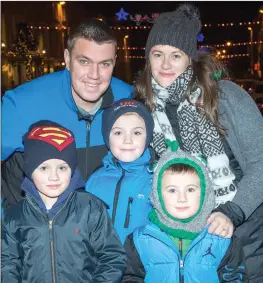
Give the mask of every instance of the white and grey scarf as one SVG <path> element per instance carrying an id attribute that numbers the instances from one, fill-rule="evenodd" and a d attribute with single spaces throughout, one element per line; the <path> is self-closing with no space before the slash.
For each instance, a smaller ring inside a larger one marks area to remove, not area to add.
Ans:
<path id="1" fill-rule="evenodd" d="M 152 77 L 152 85 L 155 96 L 155 108 L 152 114 L 155 123 L 153 140 L 151 144 L 158 156 L 162 156 L 166 149 L 166 145 L 165 140 L 168 139 L 172 141 L 177 140 L 165 111 L 166 103 L 170 103 L 178 105 L 177 113 L 179 128 L 184 150 L 194 155 L 203 155 L 207 160 L 207 164 L 212 173 L 214 187 L 216 198 L 216 207 L 220 204 L 233 199 L 236 193 L 236 187 L 233 182 L 235 177 L 230 168 L 229 163 L 229 159 L 225 153 L 223 144 L 220 136 L 215 126 L 206 116 L 196 109 L 196 102 L 201 100 L 202 91 L 199 87 L 195 86 L 187 99 L 185 94 L 189 83 L 193 74 L 192 68 L 190 65 L 184 73 L 179 76 L 168 88 L 161 87 Z"/>

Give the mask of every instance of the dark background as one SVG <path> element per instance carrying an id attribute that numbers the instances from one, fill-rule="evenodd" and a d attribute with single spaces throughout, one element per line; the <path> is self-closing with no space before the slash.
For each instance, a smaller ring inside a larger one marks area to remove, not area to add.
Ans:
<path id="1" fill-rule="evenodd" d="M 259 9 L 263 7 L 263 2 L 259 1 L 159 1 L 66 1 L 65 5 L 66 17 L 65 26 L 70 27 L 80 21 L 89 17 L 103 18 L 113 28 L 117 26 L 124 27 L 137 25 L 132 21 L 117 21 L 116 13 L 122 8 L 131 15 L 139 14 L 151 16 L 152 13 L 160 13 L 175 10 L 179 4 L 186 3 L 191 3 L 197 6 L 200 10 L 202 24 L 212 24 L 212 27 L 202 27 L 201 31 L 205 37 L 204 41 L 198 45 L 205 45 L 224 44 L 229 41 L 233 43 L 244 42 L 250 42 L 250 32 L 248 29 L 248 24 L 240 26 L 238 23 L 243 22 L 263 20 L 263 14 L 259 14 Z M 5 32 L 6 44 L 5 53 L 2 48 L 2 60 L 5 57 L 7 63 L 12 65 L 14 60 L 10 63 L 10 57 L 6 55 L 16 41 L 21 24 L 28 25 L 48 25 L 51 27 L 57 25 L 58 21 L 54 13 L 54 6 L 60 2 L 50 1 L 2 1 L 1 6 L 2 26 L 5 18 L 5 25 L 1 33 Z M 130 83 L 139 69 L 141 69 L 145 62 L 143 58 L 134 59 L 130 59 L 128 69 L 124 59 L 124 50 L 118 50 L 118 61 L 114 73 L 118 77 Z M 245 57 L 237 57 L 224 61 L 234 78 L 245 78 L 253 76 L 250 68 L 252 63 L 250 55 Z M 49 31 L 46 41 L 48 44 L 46 57 L 44 62 L 50 72 L 49 65 L 56 61 L 63 62 L 63 46 L 54 31 Z M 149 28 L 140 30 L 126 30 L 116 31 L 116 34 L 120 48 L 123 48 L 123 37 L 128 34 L 127 45 L 131 47 L 144 47 L 150 30 Z M 228 48 L 225 48 L 228 55 L 235 54 L 251 54 L 251 45 L 246 45 Z M 253 25 L 253 41 L 263 40 L 263 23 Z M 127 54 L 133 56 L 144 56 L 144 50 L 132 50 Z M 217 24 L 228 23 L 235 23 L 235 27 L 218 27 Z M 258 51 L 258 45 L 254 45 L 254 58 Z M 38 30 L 33 30 L 37 42 L 39 34 L 37 34 Z M 140 25 L 152 26 L 153 25 L 145 22 Z M 65 47 L 67 36 L 65 31 L 64 44 Z M 19 83 L 23 82 L 22 74 Z M 9 82 L 8 82 L 7 88 L 11 87 Z M 55 71 L 60 68 L 56 66 Z M 263 60 L 263 54 L 260 59 Z"/>

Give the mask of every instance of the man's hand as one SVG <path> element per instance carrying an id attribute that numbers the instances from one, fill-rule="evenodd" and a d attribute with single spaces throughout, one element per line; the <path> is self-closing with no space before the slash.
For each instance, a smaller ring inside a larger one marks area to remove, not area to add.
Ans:
<path id="1" fill-rule="evenodd" d="M 234 226 L 230 219 L 222 213 L 220 212 L 213 212 L 209 217 L 207 221 L 207 225 L 211 224 L 208 230 L 208 233 L 218 235 L 225 238 L 231 238 L 233 234 L 234 228 Z"/>

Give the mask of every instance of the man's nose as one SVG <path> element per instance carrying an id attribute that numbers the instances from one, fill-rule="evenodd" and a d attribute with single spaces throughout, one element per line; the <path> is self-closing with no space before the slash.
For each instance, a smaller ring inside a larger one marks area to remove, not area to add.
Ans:
<path id="1" fill-rule="evenodd" d="M 94 63 L 89 67 L 89 71 L 88 76 L 93 79 L 95 79 L 93 80 L 99 79 L 99 66 L 98 64 L 94 64 Z"/>

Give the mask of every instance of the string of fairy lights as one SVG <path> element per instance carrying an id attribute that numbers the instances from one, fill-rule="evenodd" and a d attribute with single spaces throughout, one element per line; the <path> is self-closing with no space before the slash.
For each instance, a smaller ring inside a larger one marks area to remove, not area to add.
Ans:
<path id="1" fill-rule="evenodd" d="M 213 23 L 207 23 L 202 25 L 202 27 L 206 28 L 213 27 L 231 27 L 244 26 L 259 25 L 263 24 L 263 21 L 248 21 L 244 22 L 240 22 L 232 23 L 232 22 L 212 24 Z M 115 25 L 110 27 L 114 29 L 115 30 L 136 30 L 151 29 L 152 25 Z M 38 25 L 28 25 L 27 28 L 30 29 L 56 30 L 58 31 L 65 30 L 69 30 L 71 26 L 63 26 L 65 25 L 60 26 Z"/>
<path id="2" fill-rule="evenodd" d="M 237 57 L 247 57 L 251 55 L 248 53 L 242 53 L 240 54 L 236 54 L 224 55 L 220 55 L 220 57 L 218 58 L 223 59 L 229 59 Z M 127 59 L 145 59 L 145 56 L 133 56 L 129 55 L 127 56 L 123 56 Z"/>
<path id="3" fill-rule="evenodd" d="M 260 25 L 263 25 L 263 21 L 243 21 L 241 22 L 230 22 L 211 24 L 213 23 L 206 23 L 201 26 L 204 28 L 209 28 L 214 27 L 219 28 L 242 27 L 248 27 Z M 229 42 L 218 44 L 214 44 L 198 45 L 198 48 L 202 47 L 211 48 L 211 47 L 216 48 L 227 48 L 241 46 L 248 46 L 261 44 L 263 43 L 260 39 L 260 41 L 238 42 L 233 43 Z M 55 26 L 45 25 L 27 25 L 27 28 L 33 30 L 53 31 L 62 32 L 69 32 L 71 26 L 59 25 Z M 153 25 L 148 23 L 147 25 L 139 24 L 141 25 L 117 25 L 111 26 L 112 29 L 118 31 L 133 31 L 150 30 Z M 245 57 L 250 56 L 249 53 L 241 53 L 239 54 L 223 54 L 219 57 L 222 59 L 226 59 L 238 57 Z M 118 47 L 118 50 L 123 51 L 128 51 L 145 50 L 145 47 L 139 46 L 128 46 L 124 47 Z M 125 58 L 128 59 L 143 59 L 146 57 L 138 55 L 126 55 Z"/>
<path id="4" fill-rule="evenodd" d="M 214 47 L 218 47 L 216 48 L 224 47 L 228 48 L 232 46 L 236 47 L 237 46 L 242 46 L 253 45 L 262 44 L 263 42 L 263 41 L 254 41 L 250 42 L 246 42 L 234 43 L 228 42 L 223 44 L 219 44 L 203 45 L 198 45 L 198 47 L 207 47 L 205 48 Z M 116 49 L 121 50 L 145 50 L 145 47 L 135 46 L 129 46 L 127 47 L 119 47 Z"/>

